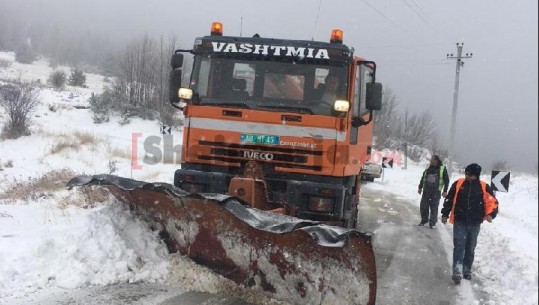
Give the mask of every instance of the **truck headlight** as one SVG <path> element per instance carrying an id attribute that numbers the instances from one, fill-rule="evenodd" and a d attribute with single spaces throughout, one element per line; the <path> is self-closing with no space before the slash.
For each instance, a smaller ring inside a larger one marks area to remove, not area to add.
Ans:
<path id="1" fill-rule="evenodd" d="M 350 103 L 348 101 L 344 100 L 336 100 L 333 107 L 335 111 L 340 112 L 348 112 L 350 107 Z"/>
<path id="2" fill-rule="evenodd" d="M 191 100 L 193 96 L 193 92 L 191 89 L 187 88 L 180 88 L 178 91 L 178 96 L 180 99 L 187 100 Z"/>
<path id="3" fill-rule="evenodd" d="M 328 213 L 329 213 L 333 211 L 334 203 L 335 202 L 334 198 L 327 197 L 311 196 L 308 199 L 308 209 L 313 212 Z"/>

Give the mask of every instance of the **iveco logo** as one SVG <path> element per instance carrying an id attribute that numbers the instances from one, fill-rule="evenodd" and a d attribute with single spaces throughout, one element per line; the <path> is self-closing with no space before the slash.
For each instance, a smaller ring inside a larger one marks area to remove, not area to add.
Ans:
<path id="1" fill-rule="evenodd" d="M 265 153 L 250 151 L 244 151 L 243 153 L 243 157 L 246 158 L 260 160 L 272 160 L 274 159 L 274 155 L 270 153 Z"/>

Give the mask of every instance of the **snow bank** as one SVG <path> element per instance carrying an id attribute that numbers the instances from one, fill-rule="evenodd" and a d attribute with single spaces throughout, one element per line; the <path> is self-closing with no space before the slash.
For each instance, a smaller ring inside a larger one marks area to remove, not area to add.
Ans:
<path id="1" fill-rule="evenodd" d="M 150 231 L 147 226 L 135 217 L 121 204 L 114 202 L 107 206 L 88 210 L 72 207 L 63 210 L 56 208 L 54 203 L 34 203 L 26 205 L 0 205 L 0 210 L 12 217 L 0 217 L 0 297 L 9 297 L 13 298 L 47 287 L 74 288 L 90 285 L 104 285 L 123 282 L 157 281 L 165 278 L 168 272 L 168 252 L 155 233 Z"/>
<path id="2" fill-rule="evenodd" d="M 536 176 L 518 174 L 512 177 L 509 193 L 498 192 L 497 196 L 500 203 L 500 213 L 493 223 L 482 225 L 477 249 L 476 260 L 474 267 L 478 276 L 483 282 L 480 288 L 499 304 L 518 304 L 529 305 L 538 304 L 538 225 L 537 221 L 538 209 L 538 180 Z"/>

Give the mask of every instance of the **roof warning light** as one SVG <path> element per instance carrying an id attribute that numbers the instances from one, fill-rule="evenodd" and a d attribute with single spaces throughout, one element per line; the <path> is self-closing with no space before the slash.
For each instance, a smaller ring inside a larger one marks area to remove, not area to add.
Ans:
<path id="1" fill-rule="evenodd" d="M 333 30 L 332 31 L 330 41 L 331 43 L 335 43 L 342 44 L 343 42 L 343 31 L 339 29 L 335 29 Z"/>
<path id="2" fill-rule="evenodd" d="M 222 36 L 223 34 L 223 26 L 221 22 L 214 22 L 212 23 L 211 32 L 211 36 Z"/>

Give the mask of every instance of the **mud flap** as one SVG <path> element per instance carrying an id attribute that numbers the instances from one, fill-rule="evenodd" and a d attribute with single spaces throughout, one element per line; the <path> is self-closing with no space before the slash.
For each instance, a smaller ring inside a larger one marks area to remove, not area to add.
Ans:
<path id="1" fill-rule="evenodd" d="M 330 226 L 246 207 L 237 198 L 216 194 L 190 194 L 172 185 L 164 183 L 149 183 L 108 175 L 77 176 L 68 183 L 68 187 L 91 185 L 100 185 L 108 188 L 116 198 L 126 203 L 152 227 L 160 231 L 171 251 L 177 251 L 206 267 L 244 287 L 262 290 L 271 297 L 297 305 L 333 304 L 375 304 L 376 290 L 376 268 L 370 235 L 359 231 Z"/>

